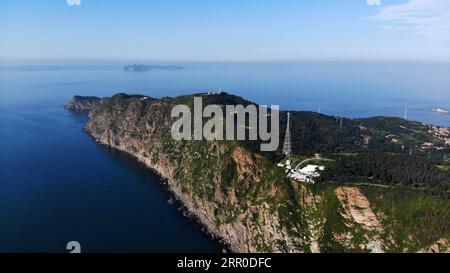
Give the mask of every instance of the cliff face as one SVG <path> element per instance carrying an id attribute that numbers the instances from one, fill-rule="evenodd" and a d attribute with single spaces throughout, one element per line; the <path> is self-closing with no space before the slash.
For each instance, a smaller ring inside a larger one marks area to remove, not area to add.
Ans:
<path id="1" fill-rule="evenodd" d="M 174 194 L 207 228 L 210 234 L 223 240 L 235 252 L 348 252 L 418 251 L 449 235 L 448 219 L 450 219 L 448 200 L 414 194 L 405 195 L 397 201 L 382 188 L 361 186 L 341 187 L 329 185 L 307 185 L 288 180 L 283 169 L 277 167 L 269 156 L 253 151 L 243 142 L 231 141 L 175 141 L 171 138 L 170 129 L 173 121 L 170 117 L 172 107 L 177 104 L 189 104 L 192 97 L 167 98 L 156 100 L 147 97 L 119 94 L 109 98 L 105 98 L 94 105 L 90 102 L 85 106 L 79 105 L 73 109 L 90 108 L 89 119 L 84 129 L 98 142 L 131 154 L 163 177 Z M 425 217 L 444 218 L 443 226 L 434 229 L 433 234 L 424 239 L 411 223 Z M 411 218 L 404 219 L 398 216 L 398 209 L 408 209 Z M 422 213 L 431 209 L 438 208 L 440 214 L 429 216 Z M 224 101 L 242 102 L 239 97 L 227 96 Z"/>

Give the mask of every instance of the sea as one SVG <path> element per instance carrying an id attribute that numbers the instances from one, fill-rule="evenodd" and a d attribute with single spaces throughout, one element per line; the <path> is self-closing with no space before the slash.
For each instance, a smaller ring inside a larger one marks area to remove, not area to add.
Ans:
<path id="1" fill-rule="evenodd" d="M 177 252 L 222 252 L 224 247 L 205 233 L 195 221 L 184 216 L 179 204 L 171 202 L 171 195 L 159 177 L 127 155 L 95 143 L 82 129 L 87 119 L 86 114 L 66 111 L 63 107 L 75 94 L 104 97 L 120 92 L 145 95 L 156 98 L 203 92 L 225 91 L 264 105 L 279 105 L 282 110 L 300 110 L 353 118 L 376 116 L 395 116 L 437 125 L 450 126 L 450 115 L 433 112 L 434 107 L 450 110 L 450 63 L 376 62 L 231 62 L 227 63 L 197 62 L 142 62 L 148 64 L 184 66 L 184 70 L 169 71 L 125 72 L 123 66 L 135 63 L 125 61 L 45 62 L 0 62 L 0 252 L 68 252 L 67 243 L 73 241 L 78 242 L 82 252 L 172 253 Z"/>

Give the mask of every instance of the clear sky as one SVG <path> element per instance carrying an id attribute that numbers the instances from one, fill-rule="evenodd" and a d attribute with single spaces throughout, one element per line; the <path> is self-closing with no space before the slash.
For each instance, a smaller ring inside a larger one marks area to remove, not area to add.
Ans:
<path id="1" fill-rule="evenodd" d="M 0 0 L 0 60 L 53 59 L 128 59 L 168 61 L 261 61 L 284 60 L 399 60 L 450 61 L 450 0 L 262 0 Z"/>

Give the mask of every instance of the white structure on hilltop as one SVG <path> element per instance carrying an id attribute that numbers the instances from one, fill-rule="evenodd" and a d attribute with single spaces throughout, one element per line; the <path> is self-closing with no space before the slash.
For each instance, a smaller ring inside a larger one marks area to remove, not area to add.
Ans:
<path id="1" fill-rule="evenodd" d="M 312 165 L 308 165 L 298 171 L 301 171 L 299 172 L 312 177 L 318 177 L 321 175 L 316 171 L 322 171 L 326 168 L 323 166 Z"/>
<path id="2" fill-rule="evenodd" d="M 226 93 L 224 90 L 223 92 L 221 88 L 218 89 L 220 90 L 210 91 L 206 92 L 206 94 L 211 96 L 212 95 L 219 95 L 226 94 Z"/>
<path id="3" fill-rule="evenodd" d="M 277 164 L 278 167 L 280 167 L 284 168 L 288 178 L 301 182 L 312 184 L 314 184 L 315 183 L 314 178 L 320 177 L 320 173 L 318 172 L 325 170 L 325 166 L 312 165 L 308 165 L 305 167 L 301 169 L 297 169 L 292 167 L 291 165 L 291 161 L 287 159 L 286 164 L 280 163 Z"/>
<path id="4" fill-rule="evenodd" d="M 287 177 L 296 181 L 301 182 L 313 184 L 315 183 L 314 178 L 321 177 L 319 172 L 325 170 L 325 166 L 312 165 L 308 165 L 302 169 L 298 169 L 298 166 L 296 167 L 291 166 L 292 161 L 291 161 L 290 157 L 292 153 L 291 141 L 290 122 L 290 113 L 287 113 L 287 125 L 284 143 L 282 152 L 288 157 L 285 163 L 278 163 L 277 166 L 283 168 L 287 174 Z M 342 126 L 342 116 L 341 118 L 341 128 Z M 302 163 L 298 164 L 301 165 Z"/>
<path id="5" fill-rule="evenodd" d="M 313 184 L 315 183 L 314 178 L 320 177 L 320 175 L 319 171 L 322 171 L 326 168 L 323 166 L 311 165 L 307 165 L 307 166 L 299 170 L 291 170 L 289 174 L 288 173 L 288 177 L 297 181 L 307 183 Z"/>

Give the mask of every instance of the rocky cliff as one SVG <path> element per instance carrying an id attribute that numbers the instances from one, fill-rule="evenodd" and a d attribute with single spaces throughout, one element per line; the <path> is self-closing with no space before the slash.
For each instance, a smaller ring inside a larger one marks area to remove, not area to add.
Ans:
<path id="1" fill-rule="evenodd" d="M 64 107 L 68 110 L 77 111 L 89 111 L 93 109 L 94 107 L 98 105 L 101 99 L 97 97 L 91 96 L 86 97 L 84 96 L 74 96 L 73 99 Z"/>
<path id="2" fill-rule="evenodd" d="M 289 180 L 283 169 L 275 166 L 280 155 L 276 153 L 259 153 L 250 143 L 237 141 L 176 141 L 171 138 L 170 129 L 173 122 L 170 115 L 173 106 L 179 104 L 192 105 L 193 96 L 185 96 L 174 98 L 153 99 L 147 97 L 118 94 L 112 97 L 96 100 L 75 98 L 77 103 L 71 103 L 69 109 L 90 109 L 89 117 L 85 130 L 98 142 L 130 154 L 163 177 L 174 194 L 184 205 L 207 229 L 211 235 L 224 241 L 231 250 L 238 252 L 413 252 L 425 249 L 443 238 L 449 238 L 450 204 L 446 197 L 431 195 L 407 188 L 370 185 L 308 185 Z M 206 104 L 250 103 L 241 98 L 225 94 L 204 96 Z"/>

